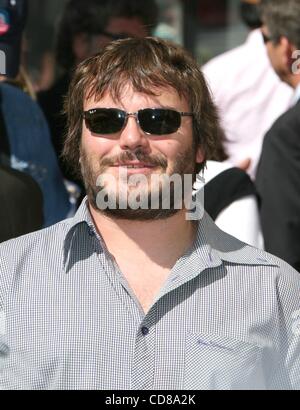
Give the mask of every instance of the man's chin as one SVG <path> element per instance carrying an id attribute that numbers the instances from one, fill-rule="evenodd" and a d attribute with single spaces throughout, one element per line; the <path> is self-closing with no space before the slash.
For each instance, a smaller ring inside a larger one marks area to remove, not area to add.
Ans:
<path id="1" fill-rule="evenodd" d="M 162 220 L 167 219 L 177 214 L 181 210 L 177 209 L 158 209 L 160 210 L 154 209 L 106 209 L 104 210 L 94 209 L 99 213 L 108 217 L 111 219 L 133 221 L 138 221 L 142 222 L 145 221 Z"/>
<path id="2" fill-rule="evenodd" d="M 121 203 L 117 200 L 114 204 L 104 204 L 101 200 L 99 204 L 99 198 L 95 192 L 88 192 L 88 199 L 89 203 L 95 212 L 106 216 L 113 219 L 125 220 L 138 221 L 145 221 L 165 219 L 169 218 L 173 216 L 178 213 L 181 209 L 179 206 L 175 207 L 172 203 L 167 207 L 163 206 L 161 201 L 157 204 L 156 204 L 155 208 L 151 207 L 151 197 L 148 197 L 148 201 L 140 207 L 136 206 L 133 208 L 127 203 Z"/>

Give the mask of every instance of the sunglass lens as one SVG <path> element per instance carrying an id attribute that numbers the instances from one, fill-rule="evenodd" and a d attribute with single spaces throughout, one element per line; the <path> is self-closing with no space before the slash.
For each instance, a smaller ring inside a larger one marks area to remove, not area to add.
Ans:
<path id="1" fill-rule="evenodd" d="M 175 132 L 179 129 L 181 122 L 181 118 L 180 113 L 173 110 L 163 109 L 145 109 L 138 112 L 139 123 L 144 132 L 150 134 L 159 135 L 163 135 L 170 134 Z"/>
<path id="2" fill-rule="evenodd" d="M 119 132 L 122 128 L 124 124 L 126 116 L 124 112 L 120 110 L 116 109 L 96 109 L 91 111 L 85 116 L 86 120 L 87 126 L 93 133 L 100 134 L 111 134 Z"/>

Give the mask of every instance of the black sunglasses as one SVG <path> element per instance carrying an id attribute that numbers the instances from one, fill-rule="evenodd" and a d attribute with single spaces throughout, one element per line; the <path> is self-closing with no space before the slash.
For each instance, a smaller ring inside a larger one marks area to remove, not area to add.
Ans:
<path id="1" fill-rule="evenodd" d="M 98 134 L 113 134 L 122 131 L 126 124 L 129 116 L 134 116 L 135 117 L 140 127 L 146 134 L 155 135 L 162 135 L 171 134 L 177 131 L 181 125 L 181 116 L 193 116 L 193 113 L 180 112 L 170 109 L 157 108 L 151 109 L 149 108 L 140 110 L 134 113 L 128 113 L 122 110 L 114 108 L 96 108 L 84 112 L 84 117 L 87 128 L 93 133 Z"/>

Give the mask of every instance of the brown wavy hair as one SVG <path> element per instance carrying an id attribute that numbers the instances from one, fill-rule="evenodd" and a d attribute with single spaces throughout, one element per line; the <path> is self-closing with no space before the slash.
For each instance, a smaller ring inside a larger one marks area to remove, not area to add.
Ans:
<path id="1" fill-rule="evenodd" d="M 135 91 L 155 96 L 155 89 L 171 87 L 177 91 L 179 95 L 186 98 L 194 115 L 193 120 L 193 131 L 196 144 L 201 146 L 206 159 L 222 160 L 226 158 L 222 143 L 224 138 L 223 132 L 219 124 L 218 114 L 200 67 L 189 53 L 179 46 L 167 41 L 151 37 L 119 40 L 110 44 L 99 53 L 80 64 L 75 71 L 65 102 L 65 112 L 67 119 L 67 127 L 66 138 L 63 153 L 63 157 L 75 175 L 79 177 L 80 169 L 79 162 L 83 115 L 83 101 L 92 96 L 100 100 L 107 90 L 114 100 L 119 100 L 124 84 L 130 83 Z M 205 163 L 197 165 L 197 173 L 204 168 Z"/>

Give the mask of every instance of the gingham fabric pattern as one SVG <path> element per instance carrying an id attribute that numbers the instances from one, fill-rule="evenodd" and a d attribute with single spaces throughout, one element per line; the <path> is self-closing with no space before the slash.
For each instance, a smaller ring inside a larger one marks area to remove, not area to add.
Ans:
<path id="1" fill-rule="evenodd" d="M 156 390 L 195 389 L 300 389 L 300 275 L 281 260 L 242 243 L 219 230 L 206 214 L 199 223 L 197 238 L 192 249 L 179 259 L 170 273 L 169 278 L 146 316 L 94 227 L 85 199 L 75 217 L 42 231 L 1 244 L 0 252 L 0 389 L 35 390 L 75 390 L 90 389 L 109 390 L 152 389 Z"/>

